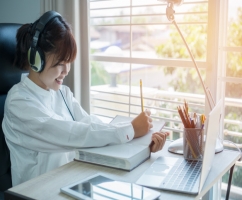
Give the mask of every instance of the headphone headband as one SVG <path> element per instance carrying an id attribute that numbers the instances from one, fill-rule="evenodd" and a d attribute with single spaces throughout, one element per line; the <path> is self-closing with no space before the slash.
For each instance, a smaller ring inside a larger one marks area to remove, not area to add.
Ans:
<path id="1" fill-rule="evenodd" d="M 54 11 L 48 11 L 42 15 L 36 22 L 37 23 L 35 27 L 34 25 L 34 31 L 33 29 L 34 34 L 33 38 L 32 43 L 28 52 L 28 57 L 29 63 L 32 69 L 37 72 L 41 72 L 44 68 L 45 62 L 44 56 L 44 52 L 37 46 L 40 35 L 43 31 L 47 23 L 52 19 L 56 17 L 61 16 L 60 14 Z"/>
<path id="2" fill-rule="evenodd" d="M 54 11 L 48 11 L 41 16 L 37 25 L 36 28 L 38 30 L 41 32 L 43 30 L 45 26 L 52 18 L 60 16 L 60 14 Z"/>

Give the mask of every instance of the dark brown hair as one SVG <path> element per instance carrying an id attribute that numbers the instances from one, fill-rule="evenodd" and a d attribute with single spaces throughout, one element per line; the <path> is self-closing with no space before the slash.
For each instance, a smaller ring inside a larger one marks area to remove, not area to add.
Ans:
<path id="1" fill-rule="evenodd" d="M 46 25 L 39 37 L 37 45 L 45 54 L 56 54 L 57 64 L 61 62 L 70 63 L 74 61 L 76 56 L 77 51 L 76 42 L 72 33 L 70 25 L 60 16 L 59 16 L 50 20 Z M 38 21 L 38 20 L 32 24 L 25 24 L 21 26 L 18 30 L 16 38 L 17 40 L 16 52 L 15 57 L 14 64 L 21 69 L 26 70 L 30 69 L 29 68 L 28 55 L 28 51 L 32 42 L 33 37 L 34 33 L 34 29 Z"/>

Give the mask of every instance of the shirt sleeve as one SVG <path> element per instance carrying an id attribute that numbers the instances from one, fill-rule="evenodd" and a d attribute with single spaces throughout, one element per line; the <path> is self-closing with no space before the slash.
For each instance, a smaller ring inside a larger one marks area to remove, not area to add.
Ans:
<path id="1" fill-rule="evenodd" d="M 71 101 L 72 108 L 76 121 L 68 121 L 59 115 L 57 115 L 52 111 L 48 109 L 39 101 L 32 99 L 22 97 L 6 100 L 3 128 L 6 138 L 18 145 L 23 146 L 32 150 L 43 152 L 58 152 L 76 149 L 76 148 L 97 147 L 113 144 L 118 144 L 127 142 L 133 139 L 134 135 L 134 131 L 131 123 L 106 124 L 96 117 L 87 114 L 81 107 L 71 93 L 66 93 L 68 101 Z"/>
<path id="2" fill-rule="evenodd" d="M 90 117 L 92 121 L 96 121 L 94 122 L 99 123 L 103 124 L 103 122 L 96 116 L 92 115 L 88 115 L 86 112 L 80 105 L 73 95 L 73 94 L 70 89 L 66 86 L 62 86 L 63 89 L 66 97 L 68 101 L 69 105 L 72 105 L 72 113 L 74 113 L 75 119 L 77 121 L 82 121 L 89 118 Z M 130 141 L 132 140 L 134 136 L 134 132 L 133 127 L 130 123 L 124 122 L 126 123 L 119 122 L 121 123 L 111 124 L 109 126 L 116 127 L 117 133 L 118 137 L 119 136 L 121 143 L 125 143 Z"/>

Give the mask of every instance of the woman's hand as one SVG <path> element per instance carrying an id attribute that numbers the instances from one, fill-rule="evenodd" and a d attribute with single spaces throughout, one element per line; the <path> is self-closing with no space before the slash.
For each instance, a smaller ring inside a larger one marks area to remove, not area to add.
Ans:
<path id="1" fill-rule="evenodd" d="M 135 135 L 134 134 L 134 138 L 140 137 L 148 133 L 148 132 L 153 126 L 152 122 L 152 118 L 150 116 L 151 112 L 148 110 L 143 111 L 145 112 L 140 113 L 137 117 L 133 119 L 131 123 L 132 123 Z"/>
<path id="2" fill-rule="evenodd" d="M 169 135 L 169 133 L 167 132 L 156 132 L 152 134 L 152 141 L 150 147 L 151 152 L 156 152 L 162 149 L 165 143 L 167 135 L 168 137 Z"/>

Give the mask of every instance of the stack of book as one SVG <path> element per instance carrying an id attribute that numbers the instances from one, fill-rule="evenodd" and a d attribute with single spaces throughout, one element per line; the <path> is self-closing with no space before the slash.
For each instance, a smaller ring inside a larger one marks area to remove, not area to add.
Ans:
<path id="1" fill-rule="evenodd" d="M 152 133 L 156 132 L 161 130 L 166 123 L 163 121 L 153 121 L 153 128 L 145 135 L 141 137 L 136 138 L 129 142 L 124 144 L 114 145 L 110 145 L 102 147 L 94 148 L 89 148 L 77 149 L 76 157 L 75 160 L 85 162 L 106 166 L 125 170 L 130 171 L 138 166 L 150 157 L 150 150 L 149 146 L 151 142 Z M 109 123 L 116 123 L 128 121 L 131 122 L 132 118 L 118 115 Z"/>

